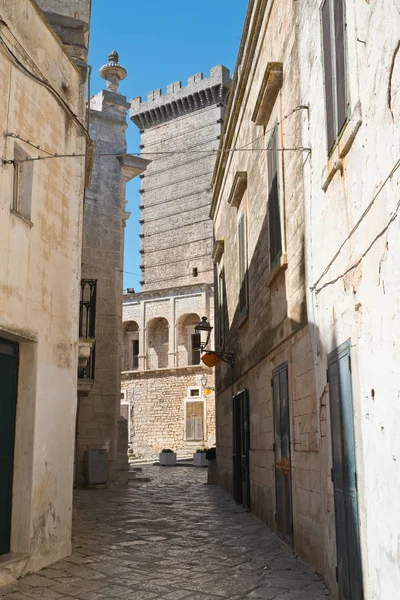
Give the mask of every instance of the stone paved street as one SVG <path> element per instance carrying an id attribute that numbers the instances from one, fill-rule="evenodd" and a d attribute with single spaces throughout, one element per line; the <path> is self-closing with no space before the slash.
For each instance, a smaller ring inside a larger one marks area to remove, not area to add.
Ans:
<path id="1" fill-rule="evenodd" d="M 223 599 L 326 600 L 330 598 L 320 578 L 281 543 L 257 518 L 237 507 L 226 493 L 216 486 L 206 486 L 206 471 L 189 467 L 162 468 L 144 467 L 143 475 L 151 480 L 132 482 L 128 488 L 76 492 L 76 499 L 73 556 L 1 590 L 0 597 L 15 600 L 39 599 L 44 600 L 70 599 L 85 600 L 117 599 L 122 600 L 214 600 Z"/>

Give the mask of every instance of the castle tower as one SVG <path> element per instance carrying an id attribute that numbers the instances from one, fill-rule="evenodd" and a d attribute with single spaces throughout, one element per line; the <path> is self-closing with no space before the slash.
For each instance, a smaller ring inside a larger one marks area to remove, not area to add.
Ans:
<path id="1" fill-rule="evenodd" d="M 189 78 L 187 86 L 183 87 L 180 81 L 169 85 L 165 95 L 160 89 L 150 92 L 146 102 L 142 102 L 140 96 L 131 102 L 130 117 L 141 131 L 141 149 L 144 156 L 153 160 L 146 173 L 142 175 L 141 201 L 142 249 L 142 291 L 147 291 L 189 285 L 193 283 L 213 283 L 213 273 L 211 261 L 213 230 L 209 214 L 211 198 L 211 180 L 218 143 L 230 82 L 229 72 L 224 66 L 215 66 L 207 79 L 201 72 Z"/>
<path id="2" fill-rule="evenodd" d="M 160 89 L 150 92 L 145 102 L 139 97 L 131 101 L 130 117 L 141 131 L 141 149 L 144 158 L 152 160 L 146 171 L 141 176 L 140 204 L 142 292 L 135 294 L 125 294 L 123 303 L 124 343 L 122 362 L 122 400 L 127 414 L 131 415 L 131 447 L 136 456 L 153 459 L 165 446 L 186 456 L 201 445 L 209 446 L 215 443 L 214 373 L 201 363 L 194 327 L 204 314 L 213 324 L 213 229 L 209 214 L 211 202 L 211 181 L 231 79 L 227 68 L 220 65 L 211 69 L 209 77 L 204 78 L 202 73 L 190 76 L 185 87 L 179 81 L 169 85 L 164 95 Z"/>

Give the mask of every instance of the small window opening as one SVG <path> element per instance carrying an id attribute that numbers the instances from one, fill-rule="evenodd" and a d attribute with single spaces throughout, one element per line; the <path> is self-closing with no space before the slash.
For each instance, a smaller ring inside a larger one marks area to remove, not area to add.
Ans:
<path id="1" fill-rule="evenodd" d="M 196 267 L 194 268 L 193 269 L 193 277 L 198 277 L 198 268 Z"/>

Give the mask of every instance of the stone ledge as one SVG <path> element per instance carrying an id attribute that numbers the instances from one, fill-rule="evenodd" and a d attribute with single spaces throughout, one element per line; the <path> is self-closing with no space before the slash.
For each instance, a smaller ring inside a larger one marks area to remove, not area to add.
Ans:
<path id="1" fill-rule="evenodd" d="M 169 367 L 157 369 L 148 369 L 140 371 L 136 370 L 132 371 L 122 371 L 121 375 L 123 380 L 151 377 L 158 376 L 163 377 L 166 375 L 183 375 L 190 374 L 194 372 L 212 372 L 212 370 L 203 365 L 186 365 L 188 366 L 176 367 Z"/>
<path id="2" fill-rule="evenodd" d="M 286 271 L 288 267 L 288 264 L 287 253 L 284 253 L 280 258 L 278 262 L 271 271 L 267 280 L 267 286 L 270 286 L 280 273 Z"/>

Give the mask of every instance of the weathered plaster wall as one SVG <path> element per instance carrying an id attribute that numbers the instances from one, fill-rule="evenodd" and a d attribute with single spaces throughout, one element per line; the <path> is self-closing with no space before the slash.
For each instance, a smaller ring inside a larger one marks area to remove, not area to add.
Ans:
<path id="1" fill-rule="evenodd" d="M 14 463 L 11 552 L 27 554 L 25 558 L 0 569 L 0 585 L 24 573 L 37 570 L 69 554 L 71 549 L 71 527 L 78 340 L 78 289 L 80 274 L 81 231 L 84 177 L 84 160 L 54 159 L 34 162 L 31 190 L 31 215 L 29 221 L 11 211 L 13 194 L 13 165 L 0 165 L 0 336 L 20 343 L 20 358 Z M 85 152 L 85 138 L 82 131 L 44 86 L 32 80 L 12 64 L 6 51 L 0 46 L 0 125 L 1 132 L 17 134 L 51 153 L 66 154 Z M 28 0 L 22 0 L 17 3 L 1 0 L 0 13 L 5 22 L 0 25 L 0 36 L 7 45 L 12 46 L 25 66 L 37 75 L 37 68 L 81 120 L 85 116 L 84 105 L 80 101 L 80 80 L 78 71 L 34 4 Z M 1 157 L 14 160 L 14 138 L 3 136 L 1 143 Z M 18 139 L 19 146 L 31 157 L 44 154 Z"/>
<path id="2" fill-rule="evenodd" d="M 399 459 L 399 363 L 399 230 L 397 213 L 399 196 L 399 170 L 386 180 L 398 158 L 399 98 L 398 94 L 400 9 L 398 3 L 387 0 L 372 2 L 346 2 L 348 80 L 350 104 L 350 118 L 338 146 L 329 160 L 327 154 L 322 62 L 320 38 L 314 34 L 319 30 L 319 10 L 311 1 L 301 4 L 299 50 L 301 61 L 301 100 L 309 105 L 309 119 L 304 120 L 303 143 L 313 149 L 305 173 L 307 205 L 307 288 L 317 283 L 315 292 L 309 294 L 310 317 L 315 331 L 315 356 L 318 398 L 324 394 L 326 359 L 328 353 L 347 340 L 351 339 L 351 352 L 362 554 L 365 598 L 382 599 L 397 597 L 400 586 L 399 548 L 400 522 L 396 499 L 400 494 Z M 326 191 L 322 189 L 337 160 L 341 162 L 341 171 L 337 171 Z M 364 218 L 363 214 L 384 182 L 387 182 Z M 343 243 L 343 249 L 320 280 L 321 275 Z M 360 220 L 356 232 L 351 233 Z"/>

